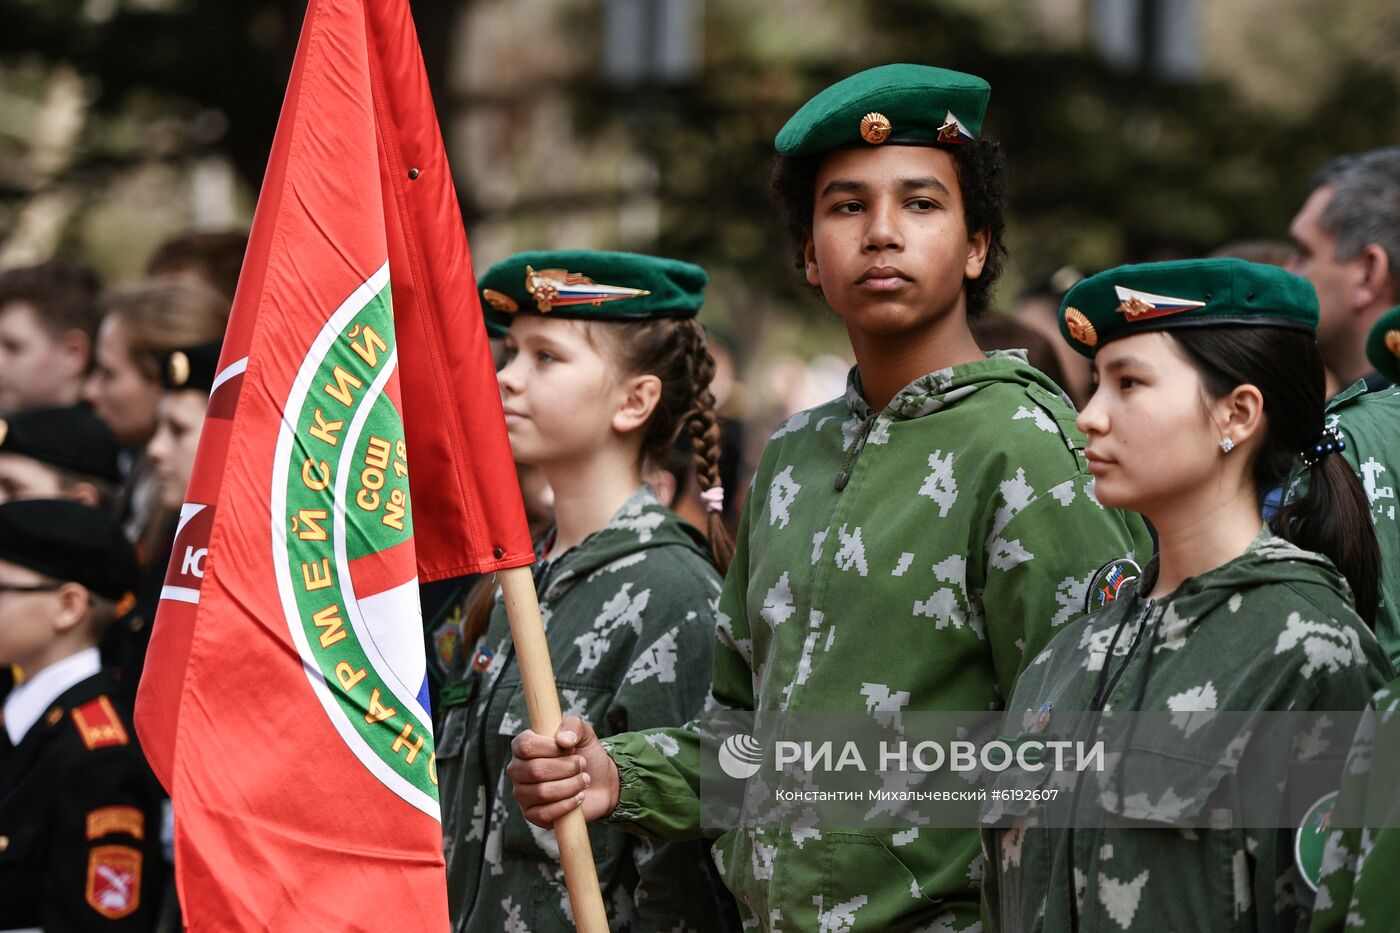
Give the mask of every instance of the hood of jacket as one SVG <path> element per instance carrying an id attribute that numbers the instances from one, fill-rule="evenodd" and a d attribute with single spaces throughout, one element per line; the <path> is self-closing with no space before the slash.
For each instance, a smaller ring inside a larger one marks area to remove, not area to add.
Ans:
<path id="1" fill-rule="evenodd" d="M 931 372 L 912 381 L 892 398 L 883 413 L 895 419 L 914 419 L 943 410 L 970 396 L 982 388 L 997 384 L 1011 384 L 1029 388 L 1034 387 L 1059 399 L 1072 409 L 1073 404 L 1050 378 L 1029 364 L 1024 350 L 995 350 L 988 352 L 987 358 Z M 852 412 L 864 420 L 875 413 L 863 396 L 858 368 L 853 366 L 848 375 L 845 399 Z"/>
<path id="2" fill-rule="evenodd" d="M 1294 584 L 1320 586 L 1334 593 L 1343 601 L 1352 602 L 1350 586 L 1327 557 L 1302 549 L 1275 535 L 1265 524 L 1244 553 L 1228 562 L 1182 582 L 1175 591 L 1155 601 L 1168 604 L 1162 622 L 1160 640 L 1166 647 L 1179 643 L 1199 621 L 1233 598 L 1252 589 L 1279 584 Z M 1160 558 L 1154 556 L 1144 569 L 1137 593 L 1142 594 L 1150 589 L 1157 576 Z M 1139 603 L 1146 598 L 1140 595 L 1131 602 Z"/>

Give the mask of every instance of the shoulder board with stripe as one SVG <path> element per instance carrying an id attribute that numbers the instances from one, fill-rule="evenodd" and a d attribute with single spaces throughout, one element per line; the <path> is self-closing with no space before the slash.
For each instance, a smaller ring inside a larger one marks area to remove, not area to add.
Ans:
<path id="1" fill-rule="evenodd" d="M 127 745 L 130 740 L 127 732 L 109 698 L 103 695 L 72 710 L 72 716 L 80 736 L 88 750 L 94 750 L 105 747 Z"/>

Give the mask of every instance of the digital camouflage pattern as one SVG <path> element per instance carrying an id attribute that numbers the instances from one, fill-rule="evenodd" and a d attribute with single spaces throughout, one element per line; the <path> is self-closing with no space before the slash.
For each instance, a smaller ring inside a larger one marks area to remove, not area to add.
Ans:
<path id="1" fill-rule="evenodd" d="M 853 369 L 845 397 L 791 417 L 771 436 L 754 479 L 720 605 L 712 703 L 720 710 L 869 711 L 999 709 L 1026 661 L 1082 609 L 1089 578 L 1106 561 L 1135 553 L 1144 560 L 1151 547 L 1140 519 L 1101 507 L 1094 498 L 1073 410 L 1049 380 L 1014 353 L 1002 354 L 921 377 L 896 395 L 883 411 L 870 410 Z M 749 926 L 775 930 L 975 929 L 978 922 L 979 841 L 975 829 L 819 831 L 799 803 L 782 829 L 739 828 L 719 838 L 714 857 Z M 691 838 L 699 833 L 699 740 L 693 731 L 670 729 L 606 740 L 624 786 L 613 820 L 666 839 Z"/>
<path id="2" fill-rule="evenodd" d="M 1336 812 L 1351 828 L 1334 829 L 1325 847 L 1311 928 L 1312 933 L 1331 933 L 1342 930 L 1389 931 L 1400 927 L 1400 827 L 1400 799 L 1395 790 L 1400 771 L 1400 678 L 1389 683 L 1373 697 L 1374 720 L 1363 720 L 1346 765 Z M 1360 820 L 1346 818 L 1358 812 L 1384 814 L 1380 829 L 1359 827 Z"/>
<path id="3" fill-rule="evenodd" d="M 1360 477 L 1371 506 L 1371 514 L 1381 549 L 1383 573 L 1381 579 L 1381 604 L 1376 617 L 1376 633 L 1392 664 L 1400 667 L 1400 573 L 1394 568 L 1400 568 L 1400 386 L 1367 393 L 1365 383 L 1357 383 L 1339 395 L 1329 404 L 1327 423 L 1341 431 L 1347 444 L 1343 455 Z"/>
<path id="4" fill-rule="evenodd" d="M 698 532 L 659 504 L 648 488 L 635 493 L 606 526 L 537 571 L 537 587 L 564 715 L 585 717 L 601 735 L 685 722 L 701 709 L 708 689 L 719 579 Z M 454 931 L 535 933 L 573 929 L 554 833 L 528 824 L 514 800 L 505 770 L 513 737 L 529 726 L 528 711 L 512 649 L 508 617 L 498 599 L 486 632 L 474 649 L 466 651 L 443 695 L 445 710 L 438 753 L 449 892 Z M 713 875 L 702 843 L 657 844 L 606 826 L 590 826 L 590 839 L 612 931 L 711 931 L 725 928 L 723 905 L 729 899 Z"/>
<path id="5" fill-rule="evenodd" d="M 1372 692 L 1391 675 L 1378 641 L 1353 610 L 1349 587 L 1327 559 L 1284 542 L 1265 528 L 1242 556 L 1185 582 L 1168 596 L 1149 601 L 1143 595 L 1156 575 L 1155 559 L 1114 604 L 1063 629 L 1025 671 L 1009 707 L 1008 731 L 1025 711 L 1110 709 L 1172 712 L 1362 710 Z M 989 877 L 984 889 L 989 917 L 997 930 L 1055 932 L 1072 929 L 1068 877 L 1073 870 L 1080 932 L 1291 931 L 1306 925 L 1312 895 L 1294 866 L 1293 829 L 1176 829 L 1161 824 L 1219 811 L 1238 812 L 1249 803 L 1236 798 L 1238 782 L 1227 772 L 1197 769 L 1194 787 L 1169 785 L 1159 796 L 1135 794 L 1130 783 L 1110 800 L 1085 794 L 1110 814 L 1157 824 L 1154 828 L 1083 827 L 1073 830 L 1036 825 L 1033 812 L 1013 828 L 986 832 Z M 1177 730 L 1145 729 L 1134 732 L 1123 759 L 1155 770 L 1205 755 L 1213 762 L 1242 754 L 1240 749 L 1211 747 L 1191 736 L 1199 721 L 1184 717 Z M 1311 754 L 1340 764 L 1349 737 L 1320 738 Z M 1096 707 L 1092 699 L 1103 682 L 1105 700 Z M 1047 727 L 1055 732 L 1055 711 Z"/>

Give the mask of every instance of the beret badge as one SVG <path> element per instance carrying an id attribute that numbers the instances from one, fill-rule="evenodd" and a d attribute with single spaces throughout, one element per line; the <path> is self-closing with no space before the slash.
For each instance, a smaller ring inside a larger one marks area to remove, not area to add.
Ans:
<path id="1" fill-rule="evenodd" d="M 1098 339 L 1097 331 L 1087 316 L 1077 308 L 1070 307 L 1065 310 L 1065 322 L 1067 330 L 1074 339 L 1090 347 L 1096 346 Z"/>
<path id="2" fill-rule="evenodd" d="M 534 298 L 540 313 L 547 313 L 556 306 L 564 307 L 572 305 L 589 304 L 597 307 L 605 302 L 630 299 L 651 294 L 649 290 L 594 283 L 593 279 L 582 274 L 560 269 L 546 269 L 537 271 L 527 265 L 525 277 L 525 289 Z"/>
<path id="3" fill-rule="evenodd" d="M 518 311 L 519 307 L 516 301 L 508 295 L 493 289 L 487 288 L 483 290 L 483 295 L 492 308 L 503 313 L 514 313 Z"/>
<path id="4" fill-rule="evenodd" d="M 191 368 L 190 361 L 187 355 L 181 351 L 175 351 L 170 358 L 168 366 L 168 374 L 170 383 L 177 387 L 182 386 L 189 380 Z"/>
<path id="5" fill-rule="evenodd" d="M 888 117 L 878 112 L 869 112 L 861 120 L 859 126 L 861 137 L 868 143 L 875 145 L 883 144 L 890 136 L 892 129 L 892 125 Z"/>
<path id="6" fill-rule="evenodd" d="M 1159 317 L 1206 307 L 1207 302 L 1196 300 L 1178 298 L 1139 291 L 1121 286 L 1115 286 L 1115 291 L 1120 303 L 1114 310 L 1125 315 L 1128 321 L 1133 322 L 1143 319 Z"/>
<path id="7" fill-rule="evenodd" d="M 1400 358 L 1400 329 L 1392 329 L 1387 332 L 1384 339 L 1386 348 L 1393 356 Z M 3 434 L 0 434 L 0 438 L 3 438 Z"/>
<path id="8" fill-rule="evenodd" d="M 957 144 L 964 144 L 974 140 L 975 136 L 960 119 L 950 110 L 945 113 L 944 121 L 937 129 L 937 139 L 938 143 Z"/>

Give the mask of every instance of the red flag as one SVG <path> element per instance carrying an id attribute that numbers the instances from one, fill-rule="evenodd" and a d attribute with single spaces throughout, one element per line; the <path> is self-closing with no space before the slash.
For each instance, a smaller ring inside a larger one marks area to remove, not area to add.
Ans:
<path id="1" fill-rule="evenodd" d="M 177 884 L 190 930 L 385 930 L 445 929 L 448 915 L 417 581 L 528 564 L 532 557 L 459 210 L 406 0 L 311 0 L 288 86 L 138 698 L 137 727 L 147 755 L 175 803 Z"/>

